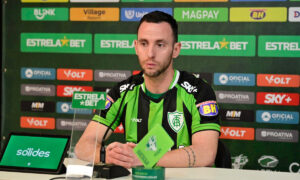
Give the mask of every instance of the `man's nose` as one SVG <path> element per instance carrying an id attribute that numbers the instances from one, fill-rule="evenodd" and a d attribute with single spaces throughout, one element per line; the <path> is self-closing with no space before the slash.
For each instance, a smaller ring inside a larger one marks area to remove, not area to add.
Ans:
<path id="1" fill-rule="evenodd" d="M 149 45 L 148 50 L 147 54 L 148 52 L 147 56 L 148 54 L 148 58 L 154 58 L 155 56 L 155 47 L 153 45 Z"/>

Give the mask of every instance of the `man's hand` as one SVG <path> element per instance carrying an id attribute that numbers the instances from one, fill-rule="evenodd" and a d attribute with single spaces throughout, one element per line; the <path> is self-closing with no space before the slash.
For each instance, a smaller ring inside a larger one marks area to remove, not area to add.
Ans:
<path id="1" fill-rule="evenodd" d="M 123 144 L 118 142 L 114 142 L 114 143 L 109 144 L 106 149 L 106 163 L 110 164 L 114 164 L 122 166 L 126 168 L 129 168 L 142 165 L 141 161 L 139 160 L 133 151 L 133 148 L 137 145 L 133 143 L 131 143 Z"/>

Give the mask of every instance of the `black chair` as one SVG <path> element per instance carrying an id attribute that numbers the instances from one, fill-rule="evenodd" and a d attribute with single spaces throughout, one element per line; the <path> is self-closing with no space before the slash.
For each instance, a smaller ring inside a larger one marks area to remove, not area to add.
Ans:
<path id="1" fill-rule="evenodd" d="M 215 162 L 215 166 L 221 168 L 232 168 L 231 155 L 229 150 L 222 141 L 219 140 L 218 142 L 218 146 Z"/>

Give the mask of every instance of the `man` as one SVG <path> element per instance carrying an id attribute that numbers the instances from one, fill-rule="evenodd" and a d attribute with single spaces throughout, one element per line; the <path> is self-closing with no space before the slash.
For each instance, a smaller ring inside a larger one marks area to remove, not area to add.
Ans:
<path id="1" fill-rule="evenodd" d="M 95 115 L 93 119 L 89 124 L 76 146 L 75 152 L 80 159 L 91 160 L 94 144 L 96 137 L 98 142 L 95 162 L 99 162 L 99 152 L 104 133 L 116 116 L 123 98 L 123 103 L 116 121 L 110 130 L 108 135 L 122 122 L 125 129 L 125 138 L 128 143 L 124 144 L 117 142 L 112 143 L 106 147 L 106 163 L 116 164 L 128 168 L 138 166 L 142 164 L 133 151 L 134 147 L 155 124 L 161 124 L 173 140 L 175 144 L 170 151 L 165 154 L 156 165 L 166 167 L 189 167 L 212 166 L 215 159 L 220 128 L 218 118 L 218 113 L 215 95 L 210 86 L 201 79 L 197 79 L 192 75 L 185 72 L 173 69 L 173 59 L 179 56 L 181 46 L 177 38 L 178 35 L 177 24 L 173 17 L 162 12 L 156 11 L 148 14 L 142 18 L 138 27 L 137 38 L 135 42 L 135 50 L 139 60 L 143 75 L 136 75 L 120 83 L 109 92 L 107 100 L 108 107 L 102 112 L 100 116 Z M 133 80 L 141 78 L 144 81 L 140 82 Z M 95 136 L 98 128 L 98 137 Z M 125 92 L 128 91 L 125 98 Z"/>

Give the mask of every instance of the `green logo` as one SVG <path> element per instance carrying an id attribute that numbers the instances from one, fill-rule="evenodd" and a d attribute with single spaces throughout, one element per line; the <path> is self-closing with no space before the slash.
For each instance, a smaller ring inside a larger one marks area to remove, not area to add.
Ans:
<path id="1" fill-rule="evenodd" d="M 67 33 L 69 34 L 55 33 L 21 33 L 21 52 L 46 52 L 53 53 L 51 52 L 68 53 L 91 53 L 92 51 L 92 35 L 90 34 L 75 34 Z"/>
<path id="2" fill-rule="evenodd" d="M 157 151 L 157 145 L 156 141 L 157 143 L 156 136 L 151 136 L 148 141 L 146 145 L 146 149 L 149 151 Z"/>
<path id="3" fill-rule="evenodd" d="M 177 133 L 181 130 L 184 124 L 184 120 L 183 113 L 181 112 L 176 111 L 174 112 L 168 112 L 168 121 L 169 125 L 172 129 L 174 131 Z"/>
<path id="4" fill-rule="evenodd" d="M 68 8 L 22 8 L 21 13 L 21 19 L 24 21 L 68 21 L 69 16 L 69 12 Z"/>
<path id="5" fill-rule="evenodd" d="M 104 92 L 84 92 L 80 91 L 82 92 L 75 92 L 73 93 L 72 104 L 72 108 L 77 108 L 94 109 L 105 109 L 106 95 L 106 93 Z"/>
<path id="6" fill-rule="evenodd" d="M 174 17 L 177 21 L 182 22 L 227 22 L 228 20 L 228 9 L 226 8 L 174 8 Z"/>
<path id="7" fill-rule="evenodd" d="M 255 36 L 243 35 L 179 35 L 179 40 L 182 44 L 181 55 L 207 56 L 255 56 Z"/>
<path id="8" fill-rule="evenodd" d="M 132 34 L 96 34 L 95 37 L 95 53 L 102 54 L 135 54 L 134 43 L 135 38 L 136 40 L 136 35 Z"/>
<path id="9" fill-rule="evenodd" d="M 172 2 L 172 0 L 122 0 L 122 2 Z"/>
<path id="10" fill-rule="evenodd" d="M 300 57 L 300 36 L 285 36 L 279 35 L 281 36 L 259 36 L 258 41 L 258 56 L 267 57 Z"/>

